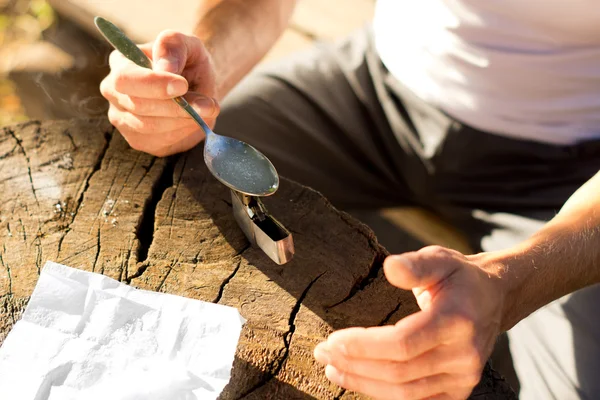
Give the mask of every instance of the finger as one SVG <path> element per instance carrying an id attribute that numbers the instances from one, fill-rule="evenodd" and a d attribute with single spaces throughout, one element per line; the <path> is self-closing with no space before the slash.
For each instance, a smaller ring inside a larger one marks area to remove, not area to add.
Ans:
<path id="1" fill-rule="evenodd" d="M 157 117 L 153 116 L 140 116 L 127 111 L 111 103 L 109 110 L 109 119 L 113 125 L 119 128 L 124 126 L 128 128 L 132 131 L 142 135 L 149 136 L 164 135 L 166 133 L 172 132 L 191 127 L 198 129 L 198 127 L 192 119 L 188 118 Z"/>
<path id="2" fill-rule="evenodd" d="M 121 52 L 117 50 L 113 50 L 109 56 L 109 65 L 113 70 L 122 68 L 129 64 L 135 64 L 124 56 Z M 152 60 L 152 43 L 147 43 L 138 46 L 144 53 L 148 58 Z"/>
<path id="3" fill-rule="evenodd" d="M 109 65 L 112 71 L 113 70 L 114 70 L 122 68 L 130 62 L 120 51 L 116 50 L 112 50 L 109 56 Z"/>
<path id="4" fill-rule="evenodd" d="M 133 149 L 154 155 L 160 157 L 166 156 L 188 150 L 196 145 L 204 139 L 204 133 L 192 125 L 190 128 L 183 129 L 178 131 L 166 133 L 161 135 L 143 135 L 131 130 L 126 127 L 119 128 L 119 132 L 123 135 L 129 144 Z"/>
<path id="5" fill-rule="evenodd" d="M 112 72 L 107 78 L 107 84 L 118 92 L 135 97 L 161 99 L 168 99 L 184 95 L 188 90 L 188 84 L 186 79 L 181 76 L 159 71 L 159 72 L 137 66 L 134 64 L 130 64 Z"/>
<path id="6" fill-rule="evenodd" d="M 153 58 L 155 62 L 154 66 L 155 70 L 170 72 L 176 74 L 181 74 L 186 67 L 192 67 L 204 63 L 209 62 L 208 53 L 206 52 L 199 39 L 171 30 L 167 30 L 160 33 L 154 43 L 152 51 Z"/>
<path id="7" fill-rule="evenodd" d="M 111 103 L 126 111 L 139 116 L 148 116 L 178 118 L 190 118 L 189 114 L 173 101 L 170 99 L 166 100 L 158 99 L 146 99 L 122 94 L 101 84 L 101 91 L 104 97 Z M 190 91 L 185 97 L 193 108 L 205 119 L 211 119 L 216 118 L 220 110 L 216 100 Z"/>
<path id="8" fill-rule="evenodd" d="M 458 264 L 455 258 L 457 252 L 437 246 L 430 246 L 417 252 L 407 253 L 400 255 L 388 256 L 384 262 L 384 271 L 387 278 L 392 284 L 400 288 L 408 290 L 416 288 L 432 286 L 437 284 L 443 281 L 457 270 Z"/>
<path id="9" fill-rule="evenodd" d="M 444 317 L 428 310 L 415 313 L 401 320 L 394 326 L 388 326 L 365 328 L 350 328 L 334 332 L 330 335 L 325 343 L 319 346 L 326 346 L 328 352 L 336 352 L 348 357 L 378 360 L 401 361 L 409 360 L 422 354 L 438 346 L 453 341 L 461 332 L 455 329 L 447 331 L 446 327 L 449 323 Z"/>
<path id="10" fill-rule="evenodd" d="M 446 374 L 437 375 L 402 384 L 393 384 L 369 378 L 365 378 L 340 371 L 334 367 L 328 365 L 325 370 L 326 377 L 332 382 L 346 389 L 358 392 L 380 399 L 411 399 L 418 400 L 444 393 L 455 388 L 457 383 L 457 376 Z"/>
<path id="11" fill-rule="evenodd" d="M 377 360 L 347 357 L 337 353 L 329 353 L 323 347 L 315 349 L 315 358 L 322 363 L 334 366 L 337 370 L 350 374 L 391 383 L 403 383 L 413 381 L 420 378 L 445 373 L 452 373 L 458 370 L 469 370 L 471 360 L 464 356 L 464 352 L 448 346 L 440 346 L 409 361 L 399 361 Z"/>

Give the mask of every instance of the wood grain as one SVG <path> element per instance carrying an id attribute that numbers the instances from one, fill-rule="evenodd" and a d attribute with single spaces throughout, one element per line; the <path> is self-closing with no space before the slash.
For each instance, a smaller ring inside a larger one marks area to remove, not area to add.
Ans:
<path id="1" fill-rule="evenodd" d="M 211 176 L 203 162 L 201 147 L 168 159 L 158 159 L 131 149 L 118 132 L 103 119 L 32 122 L 0 130 L 0 186 L 2 198 L 0 213 L 0 344 L 28 301 L 44 261 L 51 260 L 107 275 L 140 288 L 174 294 L 237 307 L 247 320 L 242 333 L 230 383 L 222 395 L 221 399 L 308 399 L 365 398 L 357 394 L 345 392 L 327 381 L 312 356 L 313 347 L 334 330 L 350 326 L 372 326 L 393 323 L 418 309 L 411 293 L 392 287 L 382 274 L 382 262 L 387 254 L 370 229 L 345 213 L 339 211 L 315 191 L 284 179 L 277 194 L 265 200 L 268 209 L 294 234 L 297 253 L 293 261 L 283 266 L 274 265 L 261 251 L 250 246 L 233 218 L 228 190 Z M 505 382 L 489 368 L 483 377 L 478 399 L 512 398 Z"/>

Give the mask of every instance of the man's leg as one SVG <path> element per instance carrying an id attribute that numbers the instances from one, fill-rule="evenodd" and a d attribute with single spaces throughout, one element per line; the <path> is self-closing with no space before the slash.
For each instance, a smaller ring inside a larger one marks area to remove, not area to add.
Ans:
<path id="1" fill-rule="evenodd" d="M 469 236 L 473 248 L 477 251 L 493 251 L 503 249 L 524 241 L 551 219 L 574 191 L 600 170 L 600 141 L 559 148 L 536 143 L 515 141 L 465 128 L 462 132 L 458 129 L 447 138 L 436 162 L 438 167 L 437 190 L 447 206 L 441 208 L 443 213 Z M 600 284 L 566 296 L 544 307 L 522 321 L 508 332 L 512 360 L 519 379 L 521 399 L 599 399 L 600 393 Z M 469 148 L 477 151 L 464 151 Z"/>
<path id="2" fill-rule="evenodd" d="M 600 398 L 600 317 L 598 309 L 600 302 L 600 286 L 596 285 L 564 297 L 539 310 L 518 324 L 509 333 L 510 347 L 516 371 L 520 379 L 521 389 L 521 399 L 579 399 L 594 400 Z"/>
<path id="3" fill-rule="evenodd" d="M 373 83 L 373 74 L 366 58 L 371 48 L 369 34 L 364 30 L 339 43 L 318 46 L 278 63 L 259 68 L 239 84 L 225 99 L 215 130 L 222 134 L 235 137 L 248 142 L 263 152 L 270 158 L 281 175 L 309 186 L 321 192 L 335 205 L 345 209 L 394 206 L 408 202 L 411 194 L 395 166 L 403 157 L 402 150 L 396 141 L 382 110 Z"/>

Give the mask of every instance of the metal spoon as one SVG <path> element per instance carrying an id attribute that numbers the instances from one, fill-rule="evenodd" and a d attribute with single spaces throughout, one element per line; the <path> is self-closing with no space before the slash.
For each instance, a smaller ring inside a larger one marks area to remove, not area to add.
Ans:
<path id="1" fill-rule="evenodd" d="M 276 170 L 269 159 L 249 144 L 235 139 L 214 133 L 183 97 L 178 97 L 173 100 L 188 113 L 201 128 L 206 136 L 204 151 L 204 160 L 212 174 L 222 183 L 232 189 L 250 196 L 267 196 L 275 193 L 279 185 L 279 177 Z M 126 36 L 119 28 L 109 21 L 97 16 L 94 21 L 98 29 L 106 39 L 112 45 L 131 61 L 142 67 L 152 69 L 152 63 L 142 50 Z"/>

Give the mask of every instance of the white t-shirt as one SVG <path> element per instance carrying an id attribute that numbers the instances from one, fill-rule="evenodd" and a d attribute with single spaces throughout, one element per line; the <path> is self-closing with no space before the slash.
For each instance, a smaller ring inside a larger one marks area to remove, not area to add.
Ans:
<path id="1" fill-rule="evenodd" d="M 374 23 L 375 43 L 383 62 L 396 78 L 421 98 L 437 106 L 458 120 L 481 130 L 513 137 L 558 144 L 569 144 L 600 137 L 600 0 L 378 0 Z"/>

